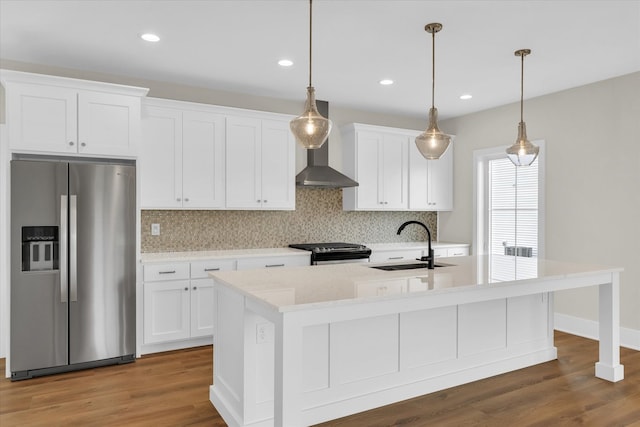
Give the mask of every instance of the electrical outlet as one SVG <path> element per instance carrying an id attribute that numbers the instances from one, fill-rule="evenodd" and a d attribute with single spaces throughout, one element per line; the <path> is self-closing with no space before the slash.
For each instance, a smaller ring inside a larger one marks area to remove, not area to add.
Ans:
<path id="1" fill-rule="evenodd" d="M 155 224 L 151 224 L 151 235 L 154 236 L 159 236 L 160 234 L 160 224 L 154 223 Z"/>
<path id="2" fill-rule="evenodd" d="M 270 325 L 271 324 L 267 323 L 256 324 L 256 342 L 257 344 L 261 344 L 270 342 Z"/>

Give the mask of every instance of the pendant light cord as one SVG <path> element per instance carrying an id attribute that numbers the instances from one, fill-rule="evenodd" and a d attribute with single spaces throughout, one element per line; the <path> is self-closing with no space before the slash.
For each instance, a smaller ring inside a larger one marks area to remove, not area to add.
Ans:
<path id="1" fill-rule="evenodd" d="M 313 86 L 312 85 L 312 0 L 309 0 L 309 87 Z"/>
<path id="2" fill-rule="evenodd" d="M 523 101 L 524 81 L 524 54 L 522 54 L 521 57 L 521 106 L 520 104 L 521 120 L 519 121 L 523 122 Z"/>
<path id="3" fill-rule="evenodd" d="M 435 32 L 436 31 L 432 32 L 432 108 L 434 108 L 435 90 Z"/>

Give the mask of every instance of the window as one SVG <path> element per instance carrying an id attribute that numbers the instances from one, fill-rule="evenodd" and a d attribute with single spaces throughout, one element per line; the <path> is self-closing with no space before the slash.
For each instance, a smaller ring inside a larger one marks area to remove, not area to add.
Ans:
<path id="1" fill-rule="evenodd" d="M 515 271 L 515 258 L 535 258 L 543 256 L 544 216 L 543 202 L 544 184 L 544 141 L 534 141 L 540 148 L 539 158 L 529 167 L 515 167 L 504 153 L 503 147 L 474 152 L 475 178 L 475 209 L 476 215 L 474 239 L 474 252 L 478 254 L 507 255 L 499 262 L 506 263 L 500 269 L 504 274 L 494 271 L 492 275 L 496 280 L 512 278 Z M 517 266 L 532 266 L 536 263 L 522 261 Z M 523 268 L 518 276 L 529 274 Z"/>

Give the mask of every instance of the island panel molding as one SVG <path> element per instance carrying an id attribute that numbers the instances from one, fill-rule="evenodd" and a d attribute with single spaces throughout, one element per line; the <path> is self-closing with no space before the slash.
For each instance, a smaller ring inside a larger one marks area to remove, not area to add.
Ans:
<path id="1" fill-rule="evenodd" d="M 230 426 L 292 426 L 311 425 L 517 369 L 556 359 L 558 354 L 553 341 L 553 291 L 597 285 L 600 297 L 600 350 L 595 375 L 612 382 L 623 380 L 624 369 L 619 360 L 619 268 L 575 264 L 529 258 L 500 256 L 468 256 L 438 260 L 453 265 L 432 270 L 381 271 L 361 263 L 292 268 L 275 271 L 224 272 L 213 274 L 216 313 L 220 316 L 214 327 L 217 344 L 214 348 L 214 376 L 209 399 Z M 495 280 L 497 268 L 502 281 Z M 513 279 L 504 279 L 510 271 Z"/>

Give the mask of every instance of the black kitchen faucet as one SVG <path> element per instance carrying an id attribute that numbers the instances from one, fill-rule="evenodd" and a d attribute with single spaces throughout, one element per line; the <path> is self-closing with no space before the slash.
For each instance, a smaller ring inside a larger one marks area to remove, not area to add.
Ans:
<path id="1" fill-rule="evenodd" d="M 410 224 L 416 224 L 422 226 L 426 230 L 428 237 L 428 256 L 423 256 L 417 260 L 427 262 L 427 269 L 435 269 L 435 261 L 434 252 L 431 245 L 431 234 L 429 229 L 424 223 L 417 221 L 413 220 L 411 221 L 406 221 L 399 227 L 397 231 L 397 235 L 400 235 L 406 226 Z"/>

